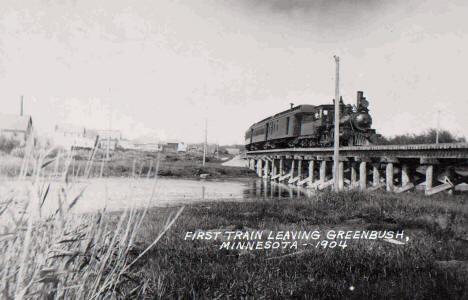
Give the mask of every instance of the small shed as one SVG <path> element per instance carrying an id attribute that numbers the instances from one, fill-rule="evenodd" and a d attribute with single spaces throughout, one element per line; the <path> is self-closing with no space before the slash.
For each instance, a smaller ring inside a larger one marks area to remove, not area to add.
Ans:
<path id="1" fill-rule="evenodd" d="M 86 149 L 90 149 L 94 148 L 94 146 L 96 139 L 95 137 L 86 137 L 85 134 L 86 130 L 83 126 L 79 126 L 71 124 L 61 124 L 55 126 L 54 143 L 61 146 L 65 148 Z"/>
<path id="2" fill-rule="evenodd" d="M 172 140 L 168 140 L 163 146 L 163 151 L 166 152 L 186 152 L 187 150 L 187 146 L 184 142 Z"/>
<path id="3" fill-rule="evenodd" d="M 22 143 L 26 141 L 33 132 L 33 126 L 32 117 L 28 115 L 24 116 L 15 115 L 11 114 L 6 114 L 0 113 L 0 134 L 5 137 L 14 139 Z"/>

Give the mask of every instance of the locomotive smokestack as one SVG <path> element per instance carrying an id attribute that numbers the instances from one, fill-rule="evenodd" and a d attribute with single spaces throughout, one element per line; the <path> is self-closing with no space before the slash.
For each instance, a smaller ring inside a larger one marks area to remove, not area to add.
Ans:
<path id="1" fill-rule="evenodd" d="M 294 103 L 290 103 L 290 108 L 292 109 L 294 107 Z"/>
<path id="2" fill-rule="evenodd" d="M 357 94 L 357 98 L 356 107 L 359 107 L 360 105 L 361 100 L 363 97 L 363 91 L 358 91 Z"/>

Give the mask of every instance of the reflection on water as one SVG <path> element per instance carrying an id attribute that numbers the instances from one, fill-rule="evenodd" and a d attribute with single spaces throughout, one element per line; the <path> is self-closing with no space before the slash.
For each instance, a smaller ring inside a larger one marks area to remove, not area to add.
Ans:
<path id="1" fill-rule="evenodd" d="M 256 178 L 233 179 L 227 180 L 206 180 L 172 179 L 161 178 L 156 181 L 151 179 L 104 178 L 100 179 L 79 180 L 70 185 L 67 190 L 68 197 L 72 199 L 84 189 L 84 193 L 76 205 L 74 209 L 79 212 L 93 211 L 106 207 L 107 210 L 119 210 L 132 206 L 138 207 L 147 206 L 161 206 L 208 201 L 224 200 L 233 201 L 254 201 L 258 199 L 277 199 L 303 197 L 309 197 L 312 192 L 303 188 L 276 183 L 272 183 Z M 16 202 L 20 203 L 29 199 L 34 195 L 31 182 L 27 180 L 5 180 L 0 182 L 0 193 L 13 196 Z M 51 183 L 50 190 L 42 209 L 49 212 L 57 210 L 58 195 L 61 188 L 65 186 L 63 182 L 56 181 Z"/>
<path id="2" fill-rule="evenodd" d="M 309 189 L 301 187 L 279 183 L 274 182 L 266 181 L 262 179 L 253 179 L 248 183 L 248 187 L 244 191 L 244 199 L 260 198 L 267 199 L 297 198 L 302 197 L 311 197 L 313 192 Z"/>

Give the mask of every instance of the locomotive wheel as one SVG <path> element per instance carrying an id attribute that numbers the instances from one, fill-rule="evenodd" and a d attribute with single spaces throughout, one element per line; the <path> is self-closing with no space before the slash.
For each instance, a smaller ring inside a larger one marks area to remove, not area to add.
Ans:
<path id="1" fill-rule="evenodd" d="M 291 148 L 295 148 L 298 144 L 299 146 L 299 142 L 297 138 L 293 139 L 288 142 L 288 147 Z"/>

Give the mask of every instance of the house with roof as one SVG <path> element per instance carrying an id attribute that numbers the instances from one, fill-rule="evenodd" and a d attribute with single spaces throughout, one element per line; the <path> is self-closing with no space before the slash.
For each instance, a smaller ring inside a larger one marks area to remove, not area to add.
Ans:
<path id="1" fill-rule="evenodd" d="M 186 144 L 183 142 L 176 140 L 169 140 L 162 146 L 163 152 L 187 152 L 187 144 Z"/>
<path id="2" fill-rule="evenodd" d="M 32 117 L 29 115 L 19 116 L 21 115 L 8 114 L 0 113 L 0 135 L 9 138 L 19 141 L 23 145 L 29 137 L 33 134 L 33 126 Z"/>
<path id="3" fill-rule="evenodd" d="M 133 140 L 133 142 L 136 148 L 141 151 L 152 152 L 157 152 L 162 151 L 163 144 L 159 137 L 152 135 L 145 135 L 147 136 L 142 136 L 138 138 Z"/>
<path id="4" fill-rule="evenodd" d="M 82 126 L 78 126 L 71 124 L 60 124 L 55 126 L 54 143 L 68 149 L 72 148 L 79 149 L 93 149 L 96 139 L 96 138 L 85 137 L 86 129 Z"/>

